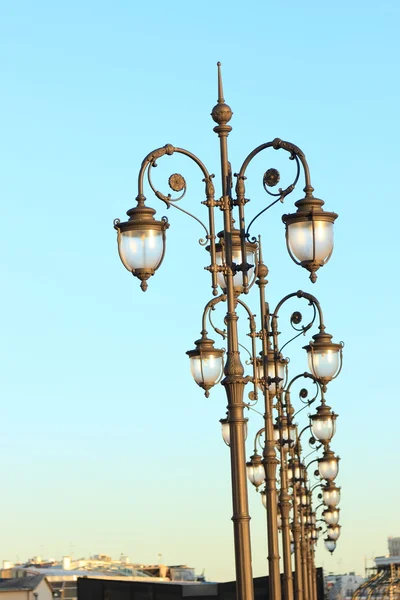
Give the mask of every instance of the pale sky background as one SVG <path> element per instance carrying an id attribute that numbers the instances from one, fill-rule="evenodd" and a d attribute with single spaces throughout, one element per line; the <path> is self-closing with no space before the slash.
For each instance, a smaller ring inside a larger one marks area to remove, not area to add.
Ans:
<path id="1" fill-rule="evenodd" d="M 167 142 L 192 150 L 204 161 L 219 185 L 219 149 L 209 113 L 216 101 L 216 61 L 222 60 L 226 100 L 234 110 L 229 155 L 235 172 L 251 149 L 278 136 L 302 147 L 308 159 L 317 196 L 326 200 L 326 209 L 338 212 L 334 254 L 314 286 L 287 255 L 281 216 L 301 194 L 298 190 L 260 219 L 253 233 L 263 233 L 265 260 L 270 268 L 268 296 L 273 306 L 287 293 L 303 289 L 319 296 L 329 332 L 346 343 L 344 372 L 330 387 L 327 399 L 340 417 L 332 447 L 341 457 L 340 469 L 342 534 L 332 558 L 319 542 L 316 563 L 333 572 L 363 571 L 364 558 L 387 553 L 387 535 L 400 535 L 399 503 L 398 310 L 399 130 L 399 5 L 396 1 L 278 2 L 152 2 L 106 1 L 64 2 L 11 0 L 0 2 L 0 204 L 2 293 L 1 298 L 1 462 L 0 559 L 21 560 L 36 554 L 49 556 L 127 553 L 134 562 L 157 563 L 159 552 L 166 564 L 188 563 L 212 580 L 234 579 L 229 453 L 221 439 L 219 420 L 225 413 L 224 389 L 215 390 L 207 400 L 191 378 L 186 354 L 201 330 L 201 311 L 211 294 L 205 251 L 197 243 L 202 228 L 170 209 L 167 255 L 145 295 L 119 262 L 112 221 L 134 205 L 137 173 L 144 155 Z M 156 183 L 164 191 L 169 174 L 182 171 L 190 185 L 183 206 L 206 219 L 201 178 L 186 160 L 168 157 L 161 161 Z M 265 169 L 293 166 L 281 153 L 270 151 L 257 160 L 248 172 L 249 216 L 259 211 L 268 201 L 261 184 Z M 266 574 L 265 514 L 258 495 L 250 489 L 254 576 Z M 306 359 L 301 347 L 308 336 L 290 349 L 293 368 L 305 370 Z M 251 414 L 248 455 L 262 418 Z M 165 207 L 148 193 L 149 204 L 165 215 Z M 246 299 L 257 314 L 256 291 Z M 304 410 L 298 424 L 307 422 Z"/>

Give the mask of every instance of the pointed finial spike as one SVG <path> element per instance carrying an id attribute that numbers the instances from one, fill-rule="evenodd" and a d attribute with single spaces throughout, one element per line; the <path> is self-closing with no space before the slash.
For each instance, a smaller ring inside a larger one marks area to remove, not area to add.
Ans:
<path id="1" fill-rule="evenodd" d="M 217 65 L 218 69 L 218 103 L 224 103 L 225 101 L 223 93 L 222 77 L 221 68 L 221 62 L 218 61 Z"/>
<path id="2" fill-rule="evenodd" d="M 221 69 L 221 63 L 219 62 L 217 63 L 218 71 L 218 99 L 217 103 L 213 108 L 211 114 L 213 120 L 217 123 L 219 127 L 224 127 L 221 130 L 214 128 L 215 133 L 222 132 L 225 136 L 231 131 L 231 127 L 226 125 L 231 119 L 233 114 L 231 109 L 227 104 L 226 106 L 223 91 Z"/>

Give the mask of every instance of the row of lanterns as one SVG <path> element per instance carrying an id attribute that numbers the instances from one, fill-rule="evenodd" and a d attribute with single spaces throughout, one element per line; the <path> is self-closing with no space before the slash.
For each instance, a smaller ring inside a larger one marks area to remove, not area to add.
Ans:
<path id="1" fill-rule="evenodd" d="M 337 506 L 340 501 L 340 488 L 335 485 L 334 481 L 338 473 L 340 458 L 335 456 L 327 445 L 322 457 L 318 459 L 318 470 L 320 478 L 326 481 L 321 485 L 324 510 L 322 514 L 322 519 L 327 526 L 325 544 L 326 549 L 332 553 L 335 549 L 340 533 L 340 525 L 338 525 L 340 510 Z M 296 499 L 297 504 L 305 511 L 302 516 L 303 523 L 310 528 L 309 535 L 312 541 L 316 542 L 318 538 L 318 532 L 315 513 L 311 513 L 311 492 L 306 489 L 307 481 L 306 466 L 295 458 L 288 461 L 287 470 L 288 480 L 291 486 L 298 484 Z M 256 451 L 246 465 L 248 479 L 257 489 L 265 482 L 265 471 L 261 456 Z M 329 441 L 334 435 L 336 416 L 333 412 L 330 419 L 325 415 L 327 427 L 320 436 L 320 426 L 315 427 L 316 418 L 321 411 L 319 406 L 316 415 L 310 417 L 311 423 L 310 427 L 314 437 L 321 442 Z M 230 440 L 230 430 L 227 418 L 220 420 L 222 427 L 222 436 L 225 444 L 229 446 Z M 293 436 L 289 444 L 286 444 L 287 449 L 296 443 L 296 427 L 292 427 Z M 261 494 L 262 505 L 266 508 L 266 492 L 262 489 Z M 281 515 L 278 507 L 278 529 L 281 529 Z M 332 433 L 327 440 L 327 431 L 331 431 Z M 275 434 L 275 442 L 279 444 L 279 439 Z M 247 439 L 247 423 L 246 421 L 245 435 Z M 283 431 L 282 436 L 288 436 Z M 273 431 L 277 431 L 276 425 Z M 323 404 L 326 409 L 330 409 Z M 292 551 L 294 546 L 292 542 Z"/>
<path id="2" fill-rule="evenodd" d="M 206 332 L 203 332 L 202 337 L 195 342 L 195 349 L 187 351 L 190 361 L 190 369 L 195 382 L 204 389 L 207 396 L 210 389 L 222 379 L 224 364 L 224 350 L 214 348 L 214 341 L 208 338 Z M 341 369 L 342 361 L 342 344 L 332 342 L 332 335 L 322 332 L 313 336 L 313 341 L 303 348 L 307 351 L 309 369 L 315 378 L 324 386 L 338 376 Z M 261 388 L 265 383 L 263 359 L 257 359 L 258 380 Z M 275 379 L 275 365 L 274 360 L 267 360 L 268 370 L 267 377 L 271 380 Z M 277 364 L 279 378 L 283 380 L 286 361 L 280 360 Z M 275 384 L 273 380 L 269 385 L 270 393 L 275 393 Z M 317 415 L 315 420 L 324 423 L 324 418 Z"/>
<path id="3" fill-rule="evenodd" d="M 166 242 L 166 231 L 170 225 L 165 219 L 159 220 L 154 219 L 156 211 L 145 205 L 145 196 L 138 194 L 136 207 L 127 211 L 130 220 L 121 223 L 118 219 L 113 223 L 118 235 L 118 249 L 123 266 L 141 281 L 141 286 L 144 292 L 147 288 L 147 281 L 160 266 L 164 258 Z M 314 282 L 316 278 L 315 272 L 329 260 L 333 249 L 333 224 L 337 217 L 336 213 L 324 211 L 322 207 L 324 202 L 316 197 L 309 191 L 304 198 L 296 202 L 297 211 L 291 214 L 283 215 L 282 219 L 286 227 L 287 250 L 292 259 L 310 272 L 310 279 Z M 256 265 L 257 244 L 246 241 L 245 248 L 246 257 L 242 255 L 241 232 L 234 228 L 231 233 L 233 262 L 240 266 L 245 262 L 250 265 Z M 218 236 L 219 240 L 215 245 L 216 265 L 225 265 L 225 247 L 224 232 L 220 232 Z M 239 268 L 234 279 L 234 286 L 237 293 L 243 292 L 243 278 Z M 226 287 L 222 271 L 218 276 L 218 282 L 221 288 Z M 246 274 L 250 280 L 255 270 L 251 267 Z"/>
<path id="4" fill-rule="evenodd" d="M 322 486 L 322 497 L 325 508 L 322 514 L 322 519 L 327 526 L 325 544 L 326 548 L 332 553 L 335 549 L 337 540 L 340 534 L 340 527 L 338 523 L 340 510 L 337 506 L 340 500 L 340 488 L 333 483 L 338 473 L 340 460 L 328 446 L 335 433 L 337 416 L 326 403 L 323 396 L 321 403 L 314 414 L 310 416 L 310 427 L 313 438 L 324 446 L 323 456 L 317 459 L 319 477 L 326 482 Z M 295 501 L 306 511 L 302 517 L 304 524 L 310 527 L 309 535 L 314 543 L 318 538 L 318 531 L 315 526 L 315 514 L 311 512 L 311 493 L 307 491 L 306 485 L 307 481 L 306 466 L 296 458 L 291 458 L 287 464 L 287 477 L 291 486 L 300 484 Z M 288 425 L 287 418 L 283 418 L 274 425 L 274 440 L 277 446 L 281 445 L 286 452 L 295 447 L 297 440 L 297 427 L 292 424 Z M 258 489 L 265 482 L 265 471 L 262 458 L 255 450 L 246 466 L 248 479 Z M 228 419 L 221 419 L 223 441 L 229 446 L 230 442 L 230 429 Z M 261 490 L 262 503 L 266 508 L 266 497 L 265 490 Z M 281 525 L 280 514 L 278 510 L 278 529 Z M 247 440 L 247 419 L 245 429 L 245 437 Z M 256 439 L 263 433 L 263 429 L 258 432 Z"/>

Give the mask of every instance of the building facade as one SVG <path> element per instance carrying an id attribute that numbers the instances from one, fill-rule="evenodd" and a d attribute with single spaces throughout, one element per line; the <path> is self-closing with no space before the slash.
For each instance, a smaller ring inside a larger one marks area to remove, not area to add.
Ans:
<path id="1" fill-rule="evenodd" d="M 330 574 L 325 577 L 326 596 L 328 600 L 351 600 L 355 591 L 356 591 L 365 580 L 364 577 L 355 574 L 355 572 L 351 572 L 347 574 L 340 574 L 338 575 Z"/>
<path id="2" fill-rule="evenodd" d="M 38 575 L 36 576 L 7 579 L 0 582 L 0 600 L 53 600 L 53 591 L 51 586 L 43 575 Z"/>
<path id="3" fill-rule="evenodd" d="M 370 570 L 371 574 L 367 581 L 362 584 L 354 594 L 354 600 L 368 599 L 372 598 L 375 600 L 400 600 L 400 538 L 388 537 L 388 544 L 389 554 L 385 556 L 375 557 L 375 567 Z"/>
<path id="4" fill-rule="evenodd" d="M 50 559 L 45 560 L 37 555 L 23 564 L 14 565 L 8 560 L 3 561 L 3 568 L 0 572 L 0 577 L 9 580 L 24 579 L 33 581 L 36 577 L 45 578 L 52 589 L 54 598 L 61 600 L 77 600 L 78 590 L 78 578 L 100 579 L 112 582 L 124 581 L 131 582 L 168 583 L 172 582 L 201 583 L 204 579 L 196 577 L 194 568 L 183 565 L 169 566 L 161 564 L 155 565 L 148 565 L 132 563 L 128 556 L 122 555 L 116 560 L 105 554 L 98 554 L 85 558 L 74 559 L 69 556 L 64 556 L 61 561 Z M 0 600 L 49 600 L 38 596 L 28 599 L 25 592 L 24 598 L 5 599 L 0 596 Z"/>
<path id="5" fill-rule="evenodd" d="M 388 537 L 388 542 L 389 556 L 400 556 L 400 537 Z"/>

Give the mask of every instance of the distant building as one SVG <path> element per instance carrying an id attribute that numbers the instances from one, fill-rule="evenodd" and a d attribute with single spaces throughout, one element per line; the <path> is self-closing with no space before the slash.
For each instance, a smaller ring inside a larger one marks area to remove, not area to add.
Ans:
<path id="1" fill-rule="evenodd" d="M 70 556 L 64 556 L 60 562 L 53 559 L 45 560 L 38 556 L 36 556 L 22 564 L 14 565 L 8 560 L 3 561 L 3 566 L 2 577 L 7 577 L 20 576 L 15 574 L 18 570 L 27 569 L 33 573 L 47 573 L 49 569 L 53 569 L 67 571 L 85 570 L 111 576 L 125 576 L 145 578 L 159 578 L 171 581 L 191 581 L 195 582 L 199 579 L 195 573 L 195 569 L 186 565 L 171 565 L 155 564 L 149 565 L 130 562 L 129 557 L 122 554 L 119 559 L 112 559 L 109 555 L 101 554 L 97 554 L 87 558 L 82 558 L 74 559 Z"/>
<path id="2" fill-rule="evenodd" d="M 375 558 L 375 565 L 378 570 L 388 568 L 393 565 L 400 567 L 400 537 L 388 537 L 388 546 L 389 554 L 384 556 L 380 556 Z"/>
<path id="3" fill-rule="evenodd" d="M 45 577 L 53 589 L 53 597 L 62 600 L 77 600 L 77 580 L 81 577 L 113 581 L 142 582 L 158 583 L 163 582 L 204 582 L 204 578 L 196 577 L 194 568 L 183 565 L 172 566 L 162 565 L 146 565 L 129 562 L 129 557 L 122 555 L 117 561 L 104 554 L 97 554 L 87 558 L 74 559 L 69 556 L 64 556 L 60 562 L 52 559 L 45 560 L 37 556 L 22 564 L 14 565 L 9 561 L 3 561 L 3 568 L 0 572 L 0 578 L 33 578 L 37 576 Z M 26 594 L 23 600 L 35 600 L 34 598 L 27 599 Z M 41 597 L 36 600 L 47 600 Z M 13 600 L 22 600 L 18 597 Z M 0 600 L 4 600 L 0 595 Z"/>
<path id="4" fill-rule="evenodd" d="M 197 582 L 200 578 L 195 576 L 195 569 L 184 565 L 171 566 L 163 565 L 135 565 L 146 573 L 156 577 L 160 577 L 166 579 L 170 581 L 179 582 L 183 581 L 188 582 Z"/>
<path id="5" fill-rule="evenodd" d="M 389 555 L 392 556 L 400 556 L 400 537 L 389 537 L 388 539 L 388 543 Z"/>
<path id="6" fill-rule="evenodd" d="M 0 582 L 0 600 L 53 600 L 53 591 L 51 586 L 46 579 L 44 575 L 38 575 L 36 576 L 29 576 L 18 578 L 7 579 Z"/>
<path id="7" fill-rule="evenodd" d="M 364 577 L 355 574 L 355 572 L 351 572 L 347 574 L 340 574 L 338 575 L 330 574 L 325 577 L 325 585 L 327 593 L 327 600 L 351 600 L 354 593 L 365 580 Z"/>
<path id="8" fill-rule="evenodd" d="M 354 595 L 354 599 L 365 599 L 384 600 L 388 599 L 393 600 L 400 600 L 400 538 L 388 537 L 388 543 L 389 555 L 377 557 L 375 559 L 375 568 L 369 569 L 370 577 L 358 589 Z"/>

